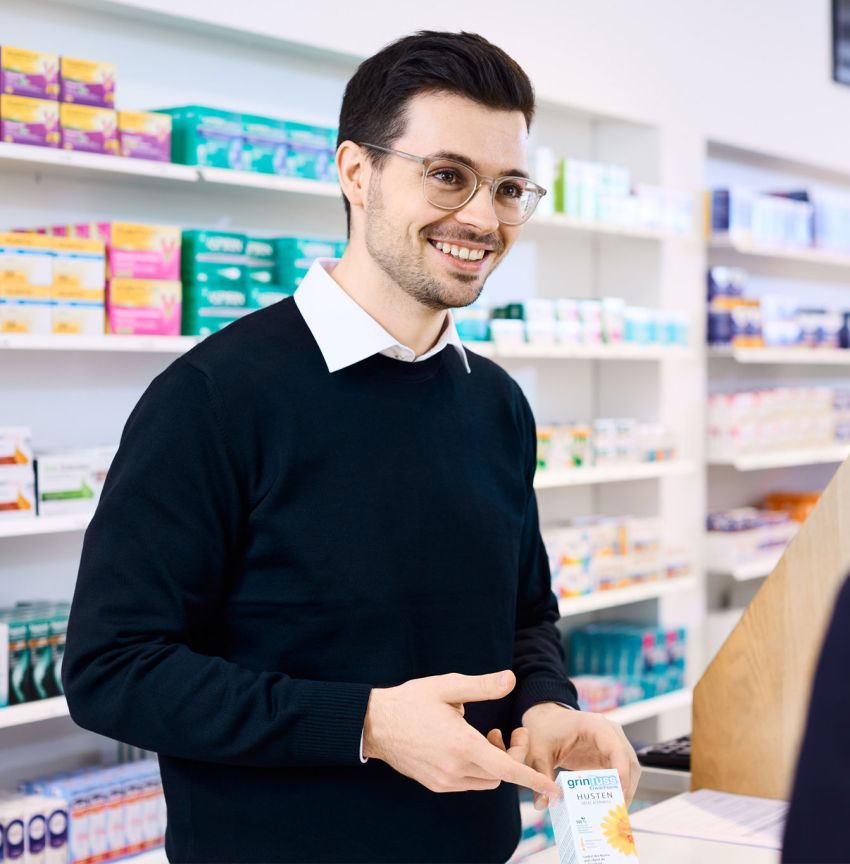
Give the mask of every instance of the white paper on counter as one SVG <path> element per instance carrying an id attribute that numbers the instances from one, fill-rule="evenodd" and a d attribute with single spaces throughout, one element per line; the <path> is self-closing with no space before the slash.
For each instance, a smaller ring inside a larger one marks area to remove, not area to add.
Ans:
<path id="1" fill-rule="evenodd" d="M 677 796 L 634 814 L 630 817 L 633 830 L 638 831 L 781 850 L 783 830 L 788 806 L 784 801 L 732 794 L 703 789 Z"/>

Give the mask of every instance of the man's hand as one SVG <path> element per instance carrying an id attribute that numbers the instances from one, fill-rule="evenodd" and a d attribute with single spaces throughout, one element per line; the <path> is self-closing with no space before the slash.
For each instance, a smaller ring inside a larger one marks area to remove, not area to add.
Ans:
<path id="1" fill-rule="evenodd" d="M 530 707 L 523 715 L 523 725 L 529 733 L 526 761 L 535 770 L 553 779 L 556 767 L 572 770 L 589 770 L 601 768 L 613 768 L 618 770 L 627 806 L 631 803 L 638 785 L 641 770 L 635 752 L 619 725 L 598 714 L 571 710 L 552 703 L 544 703 Z M 538 791 L 535 795 L 535 809 L 544 809 L 549 803 Z"/>
<path id="2" fill-rule="evenodd" d="M 510 670 L 481 676 L 470 676 L 454 673 L 411 680 L 397 687 L 372 690 L 364 723 L 363 751 L 364 757 L 381 759 L 402 774 L 415 780 L 435 792 L 447 792 L 495 789 L 504 781 L 527 787 L 542 795 L 560 797 L 560 791 L 549 774 L 541 774 L 492 743 L 464 720 L 464 702 L 501 699 L 513 690 L 516 678 Z"/>

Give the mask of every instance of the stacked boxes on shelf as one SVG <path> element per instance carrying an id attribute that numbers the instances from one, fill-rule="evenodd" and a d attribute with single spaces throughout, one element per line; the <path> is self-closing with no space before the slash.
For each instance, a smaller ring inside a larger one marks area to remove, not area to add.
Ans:
<path id="1" fill-rule="evenodd" d="M 116 70 L 113 64 L 5 46 L 0 48 L 0 139 L 7 143 L 18 143 L 61 148 L 67 150 L 150 159 L 158 161 L 170 161 L 171 118 L 167 114 L 115 111 Z"/>
<path id="2" fill-rule="evenodd" d="M 70 604 L 38 601 L 0 609 L 0 707 L 23 704 L 64 694 L 61 673 Z"/>
<path id="3" fill-rule="evenodd" d="M 189 165 L 250 171 L 332 182 L 336 180 L 335 157 L 337 131 L 332 128 L 196 105 L 160 109 L 173 118 L 172 161 Z"/>
<path id="4" fill-rule="evenodd" d="M 183 317 L 183 334 L 205 336 L 221 329 L 251 311 L 262 308 L 293 294 L 315 259 L 319 257 L 337 258 L 341 256 L 345 243 L 341 241 L 291 237 L 283 238 L 261 238 L 230 232 L 194 230 L 183 232 L 183 253 L 182 272 L 185 298 Z"/>
<path id="5" fill-rule="evenodd" d="M 24 517 L 34 517 L 36 513 L 36 503 L 31 430 L 27 427 L 0 427 L 0 520 Z M 0 676 L 2 676 L 2 664 L 0 664 Z"/>
<path id="6" fill-rule="evenodd" d="M 471 340 L 492 340 L 499 346 L 508 347 L 525 343 L 543 346 L 559 344 L 568 345 L 688 345 L 688 316 L 683 312 L 629 306 L 622 298 L 611 297 L 602 299 L 558 299 L 536 298 L 487 309 L 482 303 L 453 311 L 460 338 Z"/>
<path id="7" fill-rule="evenodd" d="M 686 632 L 684 628 L 673 628 L 625 623 L 599 623 L 572 631 L 569 638 L 568 667 L 571 678 L 578 689 L 580 706 L 585 710 L 603 711 L 682 689 L 685 684 Z"/>
<path id="8" fill-rule="evenodd" d="M 548 557 L 554 593 L 562 599 L 656 580 L 684 576 L 689 570 L 689 556 L 683 550 L 663 549 L 660 519 L 652 518 L 590 516 L 570 520 L 563 525 L 544 527 L 542 534 Z"/>
<path id="9" fill-rule="evenodd" d="M 40 861 L 73 864 L 89 862 L 109 862 L 163 846 L 166 825 L 166 810 L 158 764 L 153 758 L 117 765 L 88 767 L 25 781 L 19 784 L 19 795 L 0 803 L 0 820 L 5 819 L 6 837 L 17 818 L 23 830 L 13 831 L 13 835 L 21 837 L 20 855 L 16 853 L 12 860 Z M 50 850 L 49 855 L 41 842 L 37 848 L 24 849 L 34 838 L 43 839 Z M 42 813 L 44 822 L 31 831 L 28 820 Z"/>

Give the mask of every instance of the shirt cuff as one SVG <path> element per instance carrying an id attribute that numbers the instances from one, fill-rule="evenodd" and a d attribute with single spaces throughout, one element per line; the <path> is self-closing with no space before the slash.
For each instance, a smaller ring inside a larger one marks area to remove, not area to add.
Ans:
<path id="1" fill-rule="evenodd" d="M 361 732 L 359 750 L 359 757 L 362 764 L 368 763 L 368 758 L 364 757 L 363 752 L 363 744 L 364 734 L 362 730 Z"/>

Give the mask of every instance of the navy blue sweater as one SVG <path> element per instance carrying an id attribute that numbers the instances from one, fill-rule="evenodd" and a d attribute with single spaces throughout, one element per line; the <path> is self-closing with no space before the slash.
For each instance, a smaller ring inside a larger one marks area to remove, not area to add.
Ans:
<path id="1" fill-rule="evenodd" d="M 536 441 L 533 415 L 518 385 L 494 363 L 470 353 L 471 375 L 452 348 L 413 364 L 378 354 L 332 374 L 292 298 L 234 323 L 180 358 L 153 382 L 129 417 L 97 511 L 86 535 L 67 638 L 63 676 L 72 717 L 79 725 L 159 754 L 168 808 L 167 852 L 171 861 L 505 861 L 519 840 L 517 789 L 507 784 L 488 792 L 435 794 L 376 759 L 360 764 L 359 742 L 370 690 L 447 672 L 481 674 L 512 667 L 519 681 L 513 694 L 501 701 L 468 704 L 466 719 L 483 733 L 496 726 L 509 733 L 527 707 L 545 700 L 576 704 L 575 691 L 566 678 L 547 557 L 541 540 L 533 486 Z"/>

